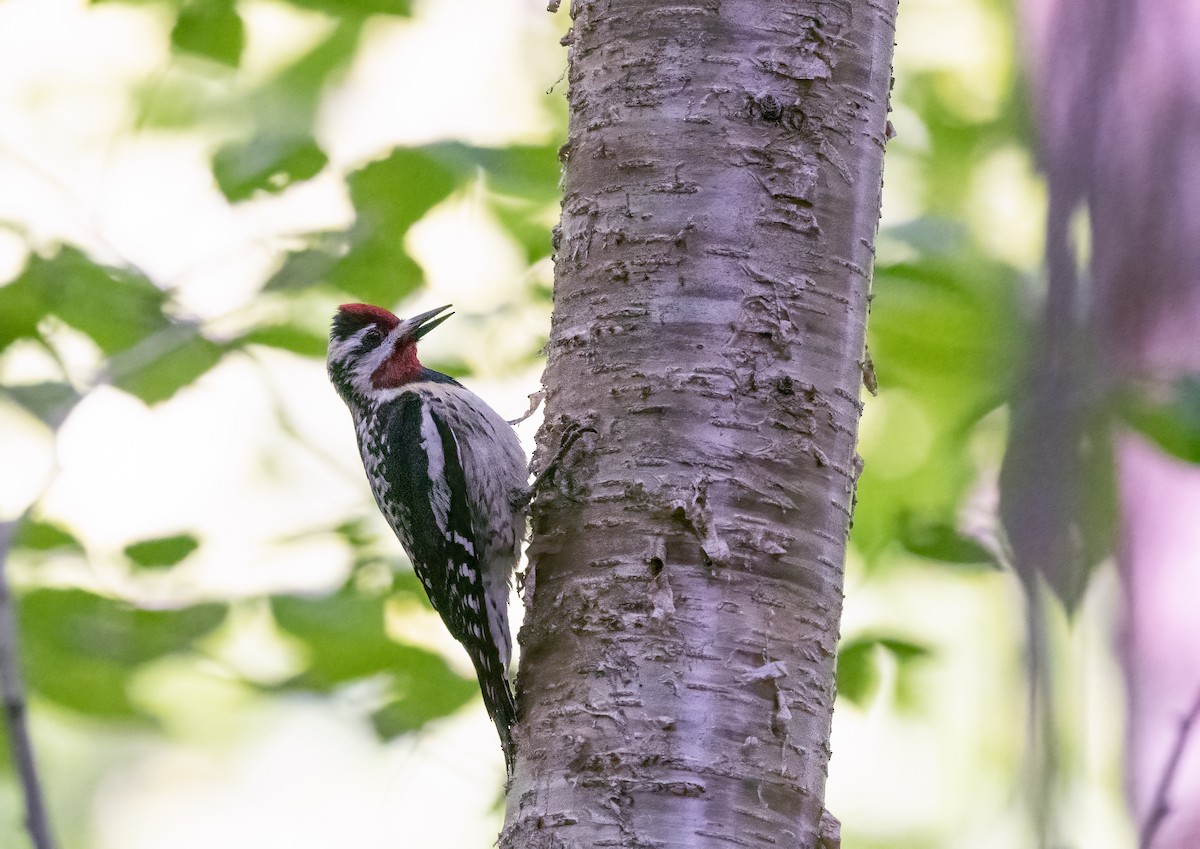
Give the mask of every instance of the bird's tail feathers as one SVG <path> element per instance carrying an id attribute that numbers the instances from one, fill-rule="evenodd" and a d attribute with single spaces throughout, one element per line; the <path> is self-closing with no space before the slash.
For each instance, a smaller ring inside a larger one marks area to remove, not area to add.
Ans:
<path id="1" fill-rule="evenodd" d="M 502 671 L 498 674 L 482 669 L 477 663 L 476 668 L 485 707 L 498 732 L 504 755 L 507 773 L 510 778 L 513 774 L 515 759 L 515 743 L 511 732 L 517 721 L 517 708 L 514 696 L 506 675 Z"/>

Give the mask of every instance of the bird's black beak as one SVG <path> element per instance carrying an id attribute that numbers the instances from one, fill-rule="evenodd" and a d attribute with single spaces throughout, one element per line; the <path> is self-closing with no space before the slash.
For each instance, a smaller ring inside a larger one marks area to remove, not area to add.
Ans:
<path id="1" fill-rule="evenodd" d="M 402 339 L 414 342 L 420 339 L 455 313 L 442 314 L 452 306 L 448 304 L 409 318 L 404 321 L 403 326 Z"/>

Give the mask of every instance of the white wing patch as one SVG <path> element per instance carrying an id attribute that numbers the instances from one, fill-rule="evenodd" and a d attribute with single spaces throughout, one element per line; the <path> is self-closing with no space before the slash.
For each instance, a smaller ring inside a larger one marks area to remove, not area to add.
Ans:
<path id="1" fill-rule="evenodd" d="M 431 483 L 430 499 L 436 521 L 439 529 L 444 536 L 451 537 L 447 532 L 451 495 L 445 472 L 445 456 L 443 451 L 441 437 L 427 404 L 422 403 L 421 408 L 420 439 L 422 448 L 428 464 L 428 476 Z"/>
<path id="2" fill-rule="evenodd" d="M 455 532 L 453 535 L 453 540 L 471 555 L 475 555 L 474 542 Z"/>
<path id="3" fill-rule="evenodd" d="M 428 473 L 435 486 L 430 498 L 440 530 L 445 534 L 451 494 L 444 478 L 447 459 L 441 449 L 441 438 L 430 410 L 436 411 L 448 424 L 467 480 L 473 482 L 468 494 L 474 529 L 487 529 L 487 535 L 464 541 L 458 533 L 447 538 L 477 556 L 483 569 L 479 579 L 482 585 L 488 632 L 497 648 L 502 666 L 507 668 L 512 651 L 507 608 L 512 570 L 518 560 L 524 531 L 524 514 L 513 512 L 513 497 L 525 489 L 528 478 L 527 459 L 512 428 L 466 388 L 455 385 L 425 382 L 376 393 L 381 400 L 393 393 L 415 391 L 422 400 L 421 443 L 429 462 Z M 469 629 L 478 637 L 483 637 L 483 629 L 476 625 Z M 473 584 L 475 576 L 463 574 Z"/>

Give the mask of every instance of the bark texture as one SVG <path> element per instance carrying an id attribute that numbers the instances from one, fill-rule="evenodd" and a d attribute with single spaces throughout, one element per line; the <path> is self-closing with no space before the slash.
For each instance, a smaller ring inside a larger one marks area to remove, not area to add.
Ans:
<path id="1" fill-rule="evenodd" d="M 570 128 L 566 146 L 563 211 L 556 247 L 555 311 L 545 376 L 546 414 L 539 455 L 553 454 L 567 422 L 595 428 L 569 454 L 552 490 L 542 492 L 534 506 L 519 688 L 518 761 L 500 847 L 586 847 L 815 846 L 834 838 L 818 834 L 827 768 L 845 546 L 858 468 L 855 447 L 873 244 L 878 218 L 896 2 L 793 2 L 720 0 L 668 5 L 646 0 L 575 0 L 568 36 Z"/>

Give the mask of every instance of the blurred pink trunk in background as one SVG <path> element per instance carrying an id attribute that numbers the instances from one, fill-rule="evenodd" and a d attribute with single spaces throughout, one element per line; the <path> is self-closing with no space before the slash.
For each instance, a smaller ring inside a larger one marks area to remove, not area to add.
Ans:
<path id="1" fill-rule="evenodd" d="M 1067 218 L 1086 209 L 1091 231 L 1090 263 L 1080 271 L 1076 292 L 1056 292 L 1051 235 L 1049 299 L 1068 305 L 1059 314 L 1047 307 L 1047 329 L 1052 333 L 1081 327 L 1093 360 L 1073 369 L 1076 376 L 1093 368 L 1102 394 L 1135 386 L 1153 396 L 1200 369 L 1200 0 L 1163 0 L 1142 3 L 1107 0 L 1023 0 L 1024 32 L 1037 116 L 1041 161 L 1051 191 L 1049 233 L 1069 233 Z M 1117 556 L 1125 596 L 1119 649 L 1128 688 L 1126 785 L 1142 849 L 1195 849 L 1200 843 L 1200 730 L 1187 725 L 1200 700 L 1200 468 L 1168 455 L 1138 433 L 1114 428 L 1120 523 Z"/>

